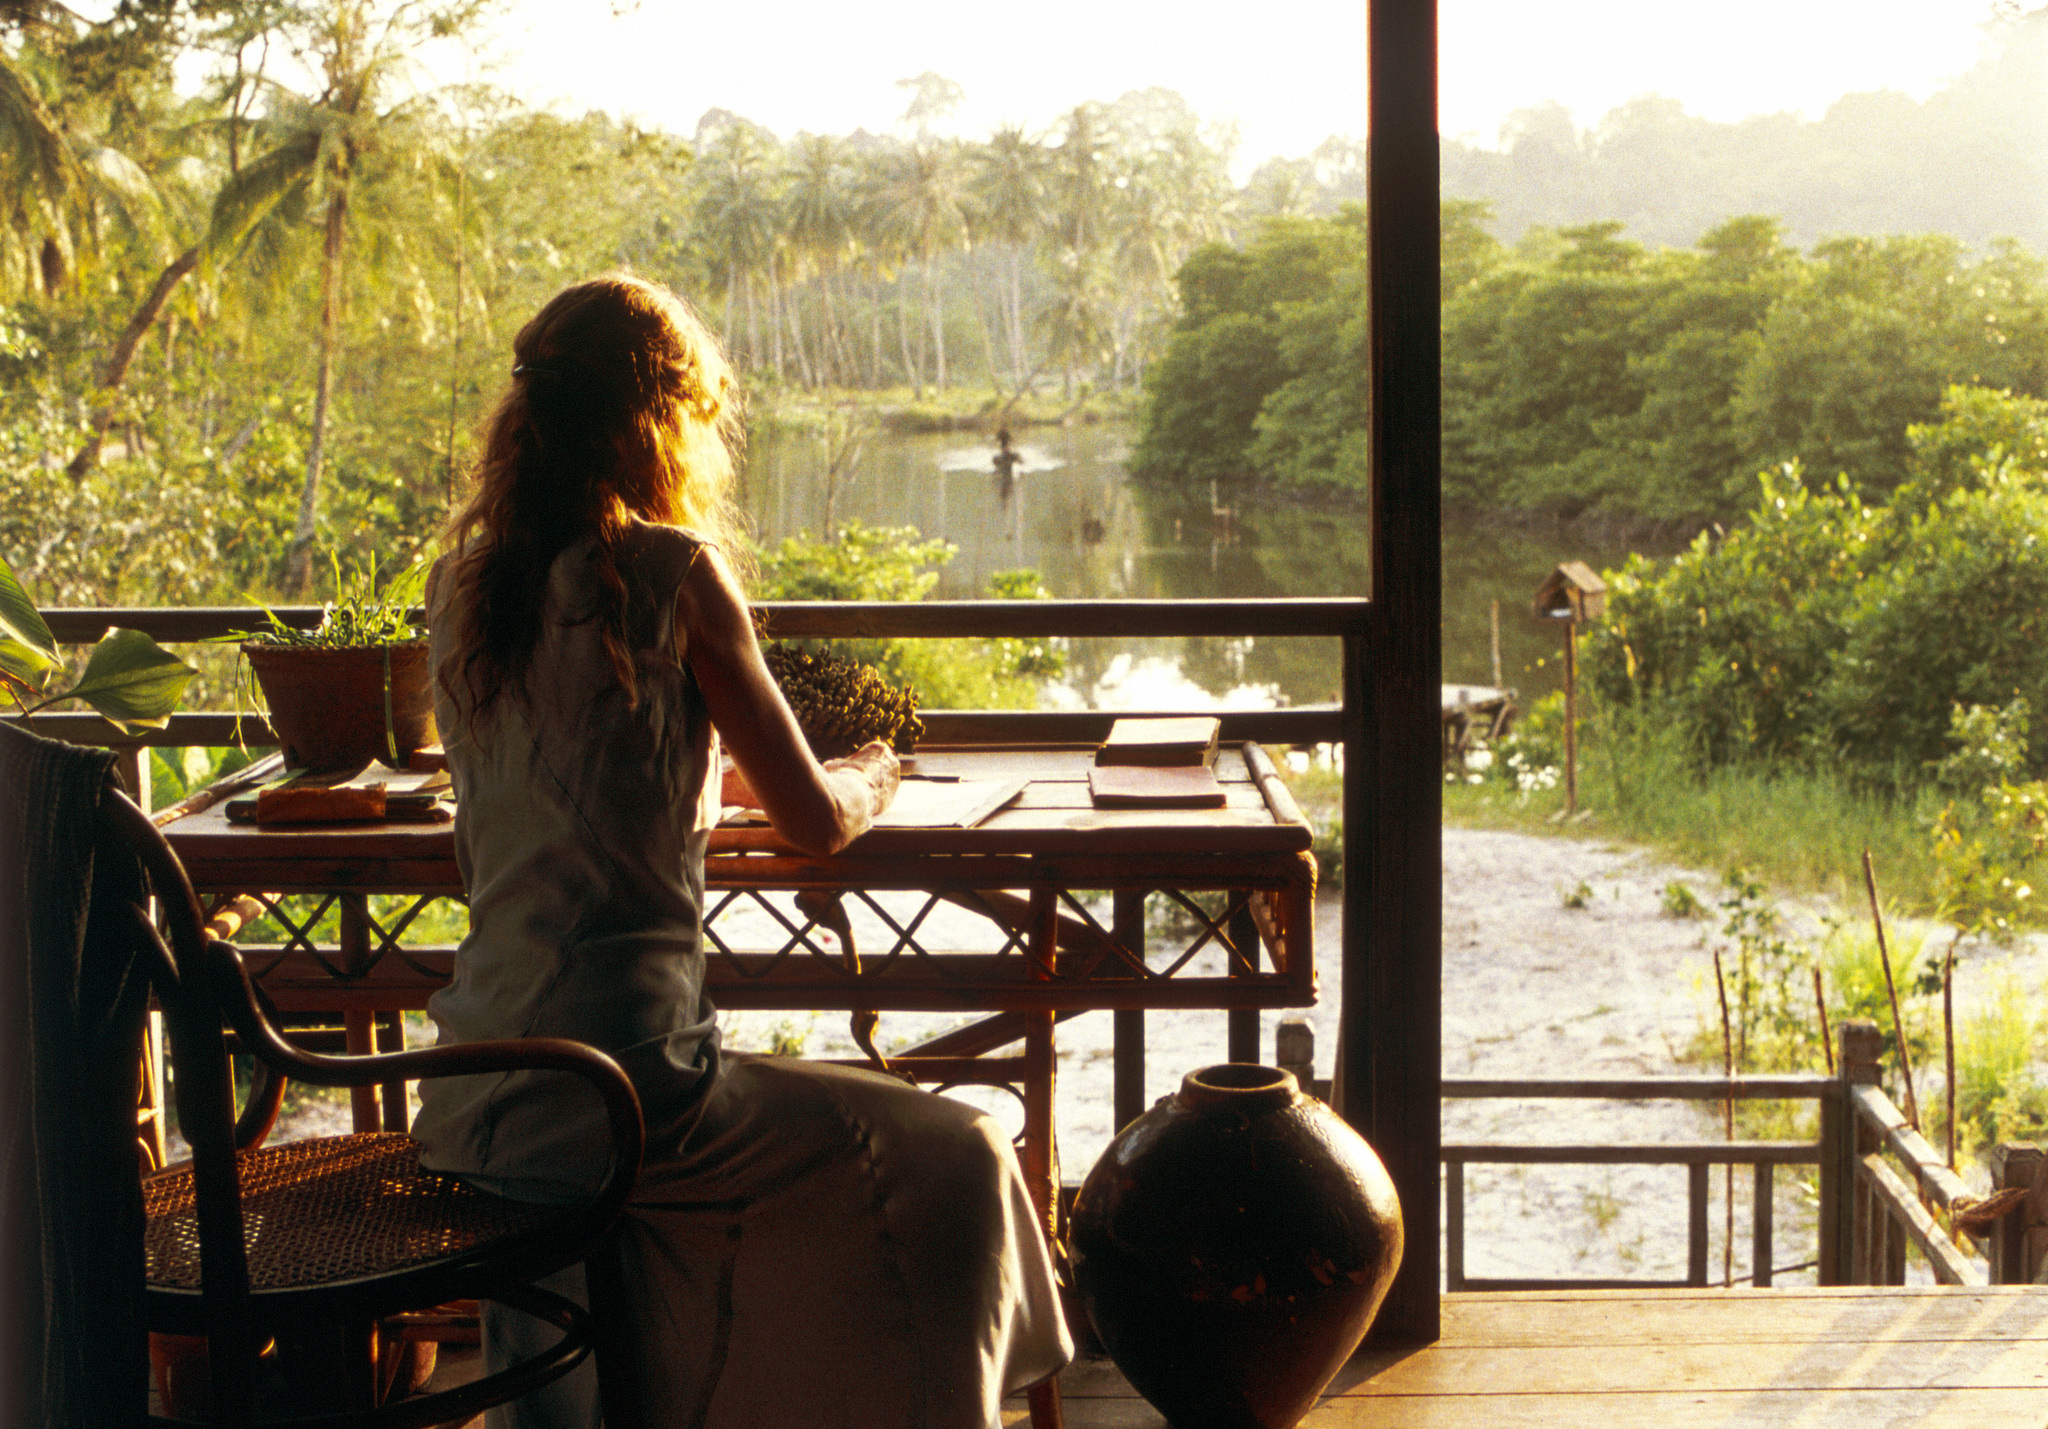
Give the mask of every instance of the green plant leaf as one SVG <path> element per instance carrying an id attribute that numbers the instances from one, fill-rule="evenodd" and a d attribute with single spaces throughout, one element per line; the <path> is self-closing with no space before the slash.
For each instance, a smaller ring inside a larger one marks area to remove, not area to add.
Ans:
<path id="1" fill-rule="evenodd" d="M 4 560 L 0 558 L 0 668 L 19 679 L 34 685 L 38 676 L 59 662 L 54 637 L 26 592 Z"/>
<path id="2" fill-rule="evenodd" d="M 82 698 L 109 721 L 125 731 L 131 726 L 162 727 L 175 707 L 187 683 L 196 672 L 193 667 L 168 652 L 142 631 L 116 628 L 93 647 L 80 682 L 56 698 Z"/>

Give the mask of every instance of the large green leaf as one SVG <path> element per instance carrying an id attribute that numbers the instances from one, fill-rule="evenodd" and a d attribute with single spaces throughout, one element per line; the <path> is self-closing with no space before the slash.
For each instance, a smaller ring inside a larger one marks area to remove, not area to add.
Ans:
<path id="1" fill-rule="evenodd" d="M 160 727 L 167 721 L 195 669 L 167 651 L 142 631 L 116 628 L 94 646 L 80 681 L 60 697 L 86 700 L 101 715 L 124 730 L 133 725 Z"/>
<path id="2" fill-rule="evenodd" d="M 58 662 L 54 638 L 26 592 L 4 560 L 0 558 L 0 670 L 32 685 L 39 683 L 38 677 Z"/>

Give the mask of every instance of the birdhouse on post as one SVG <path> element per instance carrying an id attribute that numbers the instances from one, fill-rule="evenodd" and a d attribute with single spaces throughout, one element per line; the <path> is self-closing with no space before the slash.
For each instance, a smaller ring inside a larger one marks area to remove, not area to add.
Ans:
<path id="1" fill-rule="evenodd" d="M 1539 585 L 1531 606 L 1537 618 L 1566 621 L 1565 682 L 1566 715 L 1564 736 L 1565 754 L 1566 818 L 1576 813 L 1576 735 L 1577 713 L 1576 688 L 1576 635 L 1580 623 L 1598 620 L 1604 613 L 1607 588 L 1601 577 L 1581 561 L 1566 561 L 1556 566 Z"/>
<path id="2" fill-rule="evenodd" d="M 1541 618 L 1566 619 L 1578 623 L 1598 620 L 1604 612 L 1607 588 L 1600 576 L 1582 562 L 1568 561 L 1557 565 L 1538 587 L 1533 604 L 1534 613 Z"/>

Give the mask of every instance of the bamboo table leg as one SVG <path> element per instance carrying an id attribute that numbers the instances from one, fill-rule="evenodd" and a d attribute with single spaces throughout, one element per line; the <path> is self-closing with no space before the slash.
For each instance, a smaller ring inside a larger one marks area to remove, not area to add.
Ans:
<path id="1" fill-rule="evenodd" d="M 1145 1112 L 1146 1023 L 1144 1009 L 1114 1009 L 1113 1055 L 1114 1059 L 1113 1121 L 1115 1129 L 1120 1130 Z M 1146 894 L 1142 891 L 1125 889 L 1113 892 L 1112 937 L 1140 960 L 1144 956 L 1145 936 L 1144 918 Z"/>
<path id="2" fill-rule="evenodd" d="M 340 957 L 344 970 L 352 975 L 367 972 L 369 962 L 369 924 L 366 894 L 345 893 L 338 899 L 340 924 Z M 350 1010 L 343 1013 L 346 1052 L 353 1056 L 374 1052 L 374 1029 L 375 1013 L 367 1010 Z M 383 1130 L 376 1087 L 362 1086 L 350 1089 L 353 1129 L 359 1133 Z"/>
<path id="3" fill-rule="evenodd" d="M 1056 1060 L 1054 1037 L 1055 1013 L 1049 1010 L 1026 1012 L 1025 1060 L 1026 1064 L 1023 1170 L 1049 1244 L 1056 1251 L 1060 1239 L 1059 1210 L 1060 1185 L 1054 1119 Z M 1040 886 L 1031 891 L 1030 953 L 1037 977 L 1049 977 L 1054 964 L 1058 931 L 1057 897 L 1052 887 Z M 1033 1429 L 1062 1429 L 1063 1417 L 1056 1379 L 1032 1388 L 1028 1395 Z"/>
<path id="4" fill-rule="evenodd" d="M 1235 1008 L 1228 1011 L 1227 1058 L 1232 1063 L 1260 1063 L 1261 1012 L 1256 1008 Z M 1257 969 L 1261 946 L 1257 925 L 1248 907 L 1231 915 L 1228 921 L 1229 938 L 1249 961 L 1253 972 Z M 1232 972 L 1236 977 L 1246 975 L 1246 970 L 1233 967 Z"/>

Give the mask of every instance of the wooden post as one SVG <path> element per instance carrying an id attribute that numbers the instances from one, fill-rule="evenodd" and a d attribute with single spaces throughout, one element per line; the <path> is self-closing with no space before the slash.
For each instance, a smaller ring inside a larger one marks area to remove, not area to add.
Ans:
<path id="1" fill-rule="evenodd" d="M 1858 1159 L 1860 1137 L 1847 1091 L 1851 1085 L 1878 1085 L 1882 1035 L 1874 1022 L 1866 1019 L 1845 1019 L 1835 1027 L 1837 1084 L 1821 1102 L 1819 1284 L 1826 1286 L 1858 1283 L 1860 1250 L 1868 1243 L 1860 1222 L 1865 1199 L 1859 1195 Z"/>
<path id="2" fill-rule="evenodd" d="M 1753 1169 L 1752 1244 L 1752 1285 L 1758 1288 L 1769 1288 L 1773 1285 L 1774 1235 L 1774 1168 L 1770 1163 L 1758 1162 Z"/>
<path id="3" fill-rule="evenodd" d="M 1465 1250 L 1465 1192 L 1466 1163 L 1462 1159 L 1446 1161 L 1443 1168 L 1445 1209 L 1445 1264 L 1446 1290 L 1455 1293 L 1466 1289 Z"/>
<path id="4" fill-rule="evenodd" d="M 2035 1243 L 2048 1240 L 2048 1224 L 2044 1224 L 2034 1203 L 2040 1197 L 2031 1196 L 1992 1226 L 1988 1255 L 1990 1284 L 2031 1284 L 2043 1258 Z M 2048 1168 L 2048 1157 L 2039 1146 L 2028 1143 L 2000 1143 L 1991 1148 L 1989 1168 L 1993 1190 L 2014 1189 L 2032 1190 L 2041 1185 Z"/>
<path id="5" fill-rule="evenodd" d="M 1346 703 L 1361 702 L 1369 749 L 1346 748 L 1347 888 L 1344 960 L 1345 1115 L 1374 1145 L 1391 1175 L 1405 1218 L 1405 1256 L 1371 1333 L 1382 1343 L 1424 1343 L 1439 1336 L 1441 937 L 1441 767 L 1433 753 L 1441 740 L 1441 462 L 1440 209 L 1436 0 L 1368 0 L 1368 128 L 1369 292 L 1370 648 L 1347 638 Z"/>
<path id="6" fill-rule="evenodd" d="M 152 811 L 152 770 L 151 749 L 141 745 L 121 745 L 114 747 L 117 773 L 126 789 L 137 805 L 145 812 Z"/>
<path id="7" fill-rule="evenodd" d="M 1688 1259 L 1687 1282 L 1689 1286 L 1703 1287 L 1708 1284 L 1710 1167 L 1706 1162 L 1688 1165 Z"/>
<path id="8" fill-rule="evenodd" d="M 1490 644 L 1492 687 L 1497 690 L 1503 689 L 1503 679 L 1500 643 L 1499 602 L 1497 598 L 1489 601 L 1490 611 Z"/>
<path id="9" fill-rule="evenodd" d="M 1576 633 L 1578 621 L 1575 615 L 1566 621 L 1565 666 L 1565 719 L 1564 742 L 1566 797 L 1566 816 L 1570 817 L 1577 812 L 1577 758 Z"/>
<path id="10" fill-rule="evenodd" d="M 1314 1059 L 1314 1028 L 1305 1018 L 1291 1017 L 1281 1021 L 1276 1029 L 1275 1065 L 1294 1075 L 1305 1093 L 1315 1096 Z"/>

